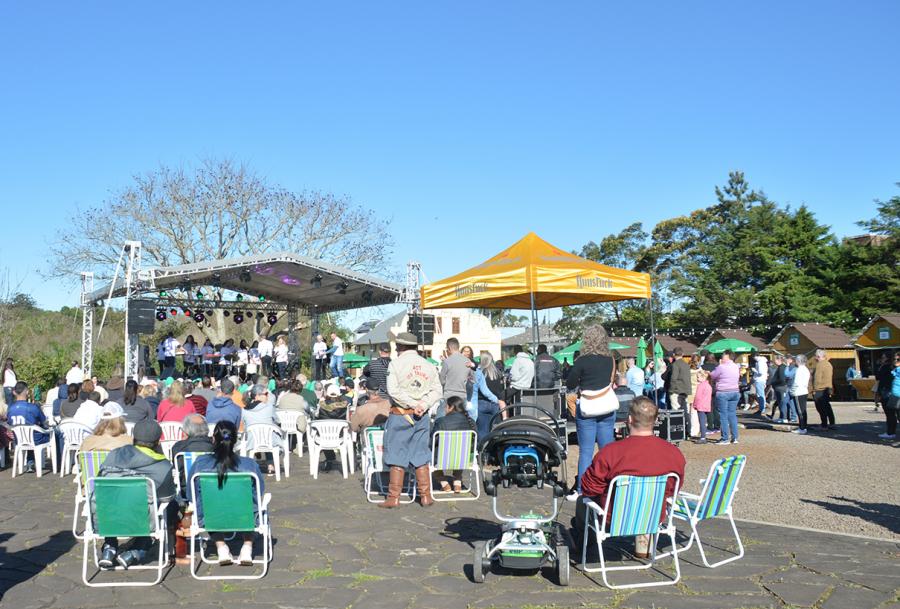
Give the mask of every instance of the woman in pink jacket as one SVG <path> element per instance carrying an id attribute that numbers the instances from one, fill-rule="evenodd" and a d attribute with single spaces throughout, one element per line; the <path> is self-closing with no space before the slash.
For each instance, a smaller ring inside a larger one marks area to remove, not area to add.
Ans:
<path id="1" fill-rule="evenodd" d="M 702 369 L 698 371 L 697 377 L 699 381 L 694 395 L 693 408 L 698 413 L 700 432 L 700 437 L 697 441 L 698 444 L 702 444 L 707 443 L 706 435 L 707 427 L 707 415 L 711 410 L 712 392 L 712 388 L 709 381 L 709 373 Z"/>

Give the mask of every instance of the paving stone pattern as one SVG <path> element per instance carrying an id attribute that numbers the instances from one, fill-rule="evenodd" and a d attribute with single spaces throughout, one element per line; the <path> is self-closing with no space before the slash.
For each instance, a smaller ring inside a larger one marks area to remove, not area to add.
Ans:
<path id="1" fill-rule="evenodd" d="M 471 581 L 472 543 L 495 535 L 498 530 L 487 496 L 476 502 L 450 502 L 426 510 L 415 504 L 388 512 L 365 502 L 359 474 L 344 481 L 338 472 L 321 473 L 317 481 L 307 475 L 307 456 L 300 460 L 293 456 L 293 476 L 278 483 L 268 477 L 275 540 L 274 559 L 266 578 L 258 581 L 202 582 L 191 579 L 187 566 L 177 565 L 168 572 L 162 584 L 151 588 L 93 589 L 81 583 L 81 545 L 69 533 L 74 487 L 70 477 L 24 475 L 12 480 L 8 469 L 0 474 L 0 492 L 4 498 L 0 512 L 0 589 L 3 607 L 32 608 L 176 606 L 181 607 L 258 607 L 463 609 L 496 607 L 695 608 L 815 607 L 820 609 L 896 607 L 900 596 L 900 545 L 758 524 L 740 524 L 747 555 L 740 561 L 712 570 L 701 567 L 696 547 L 682 557 L 682 582 L 665 588 L 612 592 L 601 585 L 599 575 L 588 577 L 573 567 L 570 587 L 558 587 L 551 574 L 493 571 L 482 585 Z M 660 571 L 619 577 L 615 581 L 661 580 L 672 573 L 670 560 L 660 562 Z M 730 548 L 724 521 L 706 526 L 711 546 Z M 564 504 L 560 520 L 567 525 L 573 515 L 571 503 Z M 103 579 L 132 577 L 131 573 L 100 574 Z"/>

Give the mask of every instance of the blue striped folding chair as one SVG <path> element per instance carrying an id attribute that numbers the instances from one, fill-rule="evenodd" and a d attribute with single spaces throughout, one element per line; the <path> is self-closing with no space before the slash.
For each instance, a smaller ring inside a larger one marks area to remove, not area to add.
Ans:
<path id="1" fill-rule="evenodd" d="M 710 569 L 743 558 L 744 550 L 733 516 L 732 504 L 747 460 L 746 455 L 738 455 L 719 459 L 713 463 L 706 479 L 701 481 L 702 489 L 701 494 L 680 493 L 675 505 L 674 518 L 687 522 L 691 528 L 691 535 L 687 545 L 678 549 L 678 553 L 690 549 L 696 539 L 704 565 Z M 738 548 L 738 553 L 718 562 L 710 564 L 701 541 L 698 526 L 701 521 L 712 519 L 725 514 L 730 522 Z M 658 556 L 667 556 L 670 552 Z"/>
<path id="2" fill-rule="evenodd" d="M 195 452 L 185 451 L 174 455 L 173 463 L 175 472 L 174 479 L 176 486 L 177 492 L 179 496 L 186 496 L 185 488 L 185 484 L 190 471 L 193 464 L 200 456 L 213 454 L 209 452 Z"/>
<path id="3" fill-rule="evenodd" d="M 603 509 L 590 499 L 583 500 L 586 510 L 582 554 L 582 571 L 587 572 L 600 572 L 606 586 L 612 589 L 650 587 L 676 584 L 681 576 L 677 548 L 672 554 L 676 575 L 672 580 L 619 585 L 612 585 L 608 580 L 607 572 L 618 571 L 645 570 L 653 567 L 657 557 L 655 552 L 658 536 L 664 534 L 669 536 L 674 548 L 675 538 L 675 528 L 672 521 L 672 505 L 677 499 L 680 480 L 677 474 L 671 473 L 662 476 L 648 477 L 624 475 L 616 476 L 611 482 Z M 640 535 L 650 535 L 651 559 L 647 564 L 607 567 L 602 545 L 605 540 L 616 537 L 632 537 Z M 587 567 L 587 549 L 591 531 L 595 533 L 600 562 L 600 567 Z M 674 479 L 674 495 L 666 499 L 666 487 L 670 478 Z"/>
<path id="4" fill-rule="evenodd" d="M 363 439 L 362 464 L 364 479 L 364 487 L 367 499 L 371 503 L 383 503 L 387 494 L 387 489 L 384 483 L 383 475 L 387 470 L 384 465 L 383 459 L 384 445 L 384 428 L 373 426 L 365 429 L 362 434 Z M 412 503 L 415 499 L 417 490 L 414 476 L 408 470 L 404 480 L 404 491 L 401 495 L 401 503 Z"/>
<path id="5" fill-rule="evenodd" d="M 450 491 L 432 490 L 434 501 L 466 500 L 477 500 L 480 495 L 480 474 L 476 456 L 477 436 L 476 431 L 439 431 L 434 434 L 432 442 L 432 454 L 431 473 L 438 471 L 466 471 L 470 473 L 468 485 L 463 485 L 463 492 L 469 495 Z"/>
<path id="6" fill-rule="evenodd" d="M 83 539 L 83 534 L 78 532 L 78 522 L 79 516 L 83 517 L 87 516 L 84 504 L 89 493 L 93 489 L 88 488 L 88 481 L 99 476 L 100 468 L 110 451 L 102 450 L 77 452 L 75 458 L 77 470 L 74 480 L 76 487 L 75 508 L 73 517 L 72 530 L 73 536 L 79 540 Z"/>

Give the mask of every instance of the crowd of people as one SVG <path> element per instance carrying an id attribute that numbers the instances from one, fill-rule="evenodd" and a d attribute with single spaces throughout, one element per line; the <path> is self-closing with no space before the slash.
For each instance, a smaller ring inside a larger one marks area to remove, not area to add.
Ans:
<path id="1" fill-rule="evenodd" d="M 665 469 L 683 476 L 684 460 L 677 448 L 653 435 L 659 409 L 684 411 L 689 435 L 704 444 L 715 434 L 720 444 L 738 444 L 737 410 L 742 403 L 760 415 L 783 422 L 797 421 L 796 434 L 805 434 L 811 427 L 807 419 L 807 401 L 811 395 L 825 432 L 836 428 L 831 402 L 832 371 L 825 352 L 816 352 L 816 367 L 810 372 L 805 356 L 774 356 L 772 363 L 757 353 L 741 366 L 729 350 L 716 357 L 706 352 L 686 358 L 679 348 L 641 369 L 633 358 L 616 359 L 602 325 L 587 327 L 580 352 L 571 364 L 561 366 L 541 344 L 533 358 L 523 349 L 508 370 L 486 349 L 477 354 L 450 337 L 438 368 L 420 353 L 416 335 L 401 332 L 395 339 L 396 355 L 384 343 L 357 379 L 343 378 L 343 343 L 333 334 L 330 348 L 320 334 L 313 347 L 314 380 L 300 374 L 287 378 L 284 342 L 265 339 L 233 349 L 233 340 L 213 350 L 208 341 L 200 348 L 190 335 L 182 344 L 170 334 L 160 343 L 160 376 L 133 380 L 115 374 L 105 382 L 84 375 L 76 361 L 45 397 L 45 409 L 34 402 L 29 386 L 17 378 L 12 360 L 4 362 L 3 450 L 12 439 L 9 426 L 34 425 L 40 428 L 33 440 L 39 444 L 50 442 L 56 422 L 73 421 L 90 430 L 80 449 L 111 451 L 99 472 L 101 476 L 139 472 L 153 480 L 172 535 L 194 491 L 184 484 L 185 494 L 176 497 L 172 466 L 161 447 L 163 422 L 178 422 L 184 437 L 170 448 L 173 456 L 185 451 L 210 453 L 195 462 L 186 479 L 196 472 L 216 472 L 221 481 L 230 472 L 254 472 L 262 485 L 266 473 L 274 474 L 272 459 L 240 458 L 235 451 L 245 429 L 260 422 L 280 426 L 279 411 L 297 411 L 296 431 L 305 432 L 309 420 L 344 419 L 355 433 L 374 425 L 384 427 L 384 462 L 388 471 L 388 491 L 381 508 L 398 508 L 405 472 L 414 470 L 421 506 L 431 506 L 433 482 L 446 492 L 464 492 L 459 471 L 442 472 L 434 481 L 430 470 L 432 436 L 438 431 L 473 430 L 482 439 L 509 413 L 505 405 L 519 402 L 527 390 L 561 388 L 559 409 L 574 421 L 579 448 L 577 476 L 568 499 L 599 498 L 616 471 L 658 475 Z M 900 389 L 900 353 L 879 386 L 888 420 L 887 438 L 895 438 Z M 116 539 L 107 539 L 102 551 L 101 567 L 130 566 L 144 561 L 150 540 L 139 540 L 120 553 Z M 246 535 L 236 560 L 222 538 L 213 538 L 220 564 L 252 564 L 252 535 Z M 332 468 L 336 455 L 325 451 L 324 469 Z M 324 379 L 330 358 L 332 379 Z M 178 356 L 184 359 L 180 373 L 176 365 Z M 26 468 L 34 470 L 33 455 Z"/>

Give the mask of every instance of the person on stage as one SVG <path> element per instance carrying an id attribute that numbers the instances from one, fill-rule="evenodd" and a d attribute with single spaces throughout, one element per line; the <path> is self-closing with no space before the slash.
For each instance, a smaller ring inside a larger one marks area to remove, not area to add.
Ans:
<path id="1" fill-rule="evenodd" d="M 385 425 L 384 444 L 384 463 L 390 467 L 388 496 L 385 502 L 378 505 L 384 508 L 398 508 L 405 471 L 408 467 L 414 467 L 421 506 L 427 507 L 433 504 L 429 466 L 431 458 L 429 408 L 441 399 L 442 389 L 436 368 L 417 353 L 417 340 L 414 334 L 403 331 L 395 340 L 398 357 L 391 361 L 388 368 L 387 387 L 391 402 L 390 415 Z"/>

